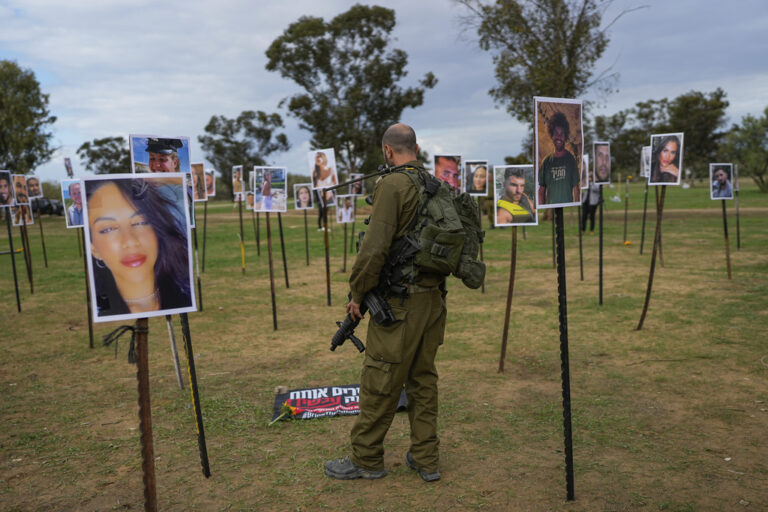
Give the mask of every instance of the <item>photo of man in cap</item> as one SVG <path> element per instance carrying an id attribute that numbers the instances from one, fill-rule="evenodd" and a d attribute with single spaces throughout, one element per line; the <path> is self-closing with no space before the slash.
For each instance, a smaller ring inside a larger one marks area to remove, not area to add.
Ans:
<path id="1" fill-rule="evenodd" d="M 172 137 L 167 137 L 152 135 L 129 135 L 132 172 L 137 173 L 149 172 L 158 173 L 180 172 L 191 173 L 189 147 L 189 137 L 184 136 Z"/>

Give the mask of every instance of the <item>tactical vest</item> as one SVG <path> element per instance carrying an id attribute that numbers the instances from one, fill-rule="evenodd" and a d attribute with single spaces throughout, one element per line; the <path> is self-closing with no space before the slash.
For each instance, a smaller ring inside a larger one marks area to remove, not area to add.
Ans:
<path id="1" fill-rule="evenodd" d="M 391 284 L 404 283 L 418 283 L 426 274 L 447 276 L 451 274 L 462 280 L 465 285 L 474 289 L 480 287 L 485 277 L 485 264 L 476 258 L 485 233 L 480 229 L 479 206 L 467 192 L 455 196 L 452 188 L 446 183 L 429 174 L 421 168 L 415 168 L 416 172 L 402 172 L 412 180 L 418 192 L 418 210 L 405 236 L 395 241 L 390 249 L 390 257 L 382 272 L 382 278 Z"/>

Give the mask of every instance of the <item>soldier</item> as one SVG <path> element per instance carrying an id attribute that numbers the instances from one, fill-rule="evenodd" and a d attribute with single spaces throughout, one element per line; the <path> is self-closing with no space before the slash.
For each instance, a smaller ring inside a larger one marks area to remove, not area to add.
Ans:
<path id="1" fill-rule="evenodd" d="M 182 141 L 178 139 L 160 138 L 148 138 L 146 150 L 149 156 L 149 164 L 150 172 L 180 172 L 180 165 L 177 150 L 183 146 Z"/>
<path id="2" fill-rule="evenodd" d="M 437 390 L 436 351 L 443 341 L 446 317 L 444 275 L 421 274 L 417 285 L 400 281 L 408 292 L 401 295 L 391 294 L 389 303 L 397 322 L 388 327 L 379 326 L 373 321 L 369 321 L 366 353 L 360 381 L 360 413 L 351 431 L 352 454 L 346 458 L 329 461 L 325 464 L 325 474 L 336 479 L 379 478 L 385 477 L 383 440 L 392 422 L 403 385 L 408 399 L 408 414 L 411 431 L 411 446 L 406 455 L 406 465 L 418 471 L 424 481 L 439 481 L 437 419 L 438 409 Z M 346 308 L 348 314 L 361 319 L 360 306 L 366 293 L 378 285 L 380 274 L 397 241 L 410 231 L 418 214 L 419 191 L 407 173 L 426 173 L 417 160 L 418 147 L 413 129 L 405 124 L 394 124 L 387 129 L 382 139 L 382 147 L 386 164 L 400 168 L 380 179 L 375 188 L 369 226 L 350 276 L 351 299 Z M 394 275 L 408 267 L 408 262 L 394 270 Z"/>

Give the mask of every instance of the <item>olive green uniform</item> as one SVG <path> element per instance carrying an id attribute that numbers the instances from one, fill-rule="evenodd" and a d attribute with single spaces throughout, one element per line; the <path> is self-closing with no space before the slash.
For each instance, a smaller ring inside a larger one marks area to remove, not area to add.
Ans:
<path id="1" fill-rule="evenodd" d="M 367 336 L 367 348 L 361 376 L 360 399 L 360 413 L 351 432 L 352 460 L 357 465 L 370 470 L 383 470 L 383 440 L 392 422 L 403 384 L 406 390 L 411 434 L 410 453 L 418 466 L 428 472 L 437 471 L 438 461 L 437 415 L 438 411 L 437 374 L 434 362 L 438 347 L 443 342 L 446 314 L 443 292 L 438 287 L 444 280 L 444 276 L 430 275 L 409 286 L 409 297 L 405 299 L 394 297 L 389 300 L 394 315 L 400 321 L 388 327 L 381 327 L 370 319 Z M 410 178 L 400 171 L 381 178 L 375 188 L 370 222 L 350 277 L 352 300 L 360 304 L 365 294 L 378 284 L 380 271 L 387 260 L 393 242 L 405 235 L 418 211 L 418 191 Z M 409 167 L 405 172 L 417 172 Z M 419 165 L 417 161 L 407 165 Z"/>

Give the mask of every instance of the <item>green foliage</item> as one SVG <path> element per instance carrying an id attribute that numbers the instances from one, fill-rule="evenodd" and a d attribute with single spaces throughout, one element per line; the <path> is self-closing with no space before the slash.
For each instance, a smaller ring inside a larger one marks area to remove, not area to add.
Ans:
<path id="1" fill-rule="evenodd" d="M 290 25 L 270 46 L 266 52 L 268 58 L 267 69 L 293 81 L 305 91 L 283 100 L 291 114 L 299 120 L 301 127 L 313 134 L 310 143 L 313 148 L 335 148 L 339 167 L 348 172 L 373 171 L 383 160 L 380 149 L 380 137 L 388 126 L 398 121 L 406 108 L 414 108 L 422 104 L 425 90 L 434 87 L 437 81 L 431 72 L 426 74 L 419 87 L 402 88 L 396 84 L 406 76 L 407 53 L 398 49 L 389 49 L 390 34 L 396 24 L 394 11 L 383 7 L 356 5 L 327 22 L 321 18 L 305 16 Z"/>
<path id="2" fill-rule="evenodd" d="M 489 91 L 494 100 L 518 120 L 533 124 L 532 96 L 578 98 L 591 88 L 605 94 L 612 92 L 617 75 L 606 72 L 594 78 L 593 69 L 609 43 L 607 28 L 601 28 L 603 6 L 596 0 L 553 0 L 545 2 L 499 0 L 486 4 L 480 0 L 459 0 L 471 12 L 466 21 L 477 31 L 479 47 L 493 53 L 497 86 Z"/>
<path id="3" fill-rule="evenodd" d="M 23 69 L 14 61 L 0 60 L 0 168 L 23 174 L 30 172 L 40 165 L 50 160 L 55 148 L 51 146 L 52 133 L 47 131 L 47 125 L 52 124 L 56 121 L 56 117 L 51 115 L 47 108 L 49 96 L 41 92 L 39 83 L 31 70 Z"/>
<path id="4" fill-rule="evenodd" d="M 131 172 L 130 153 L 127 140 L 120 135 L 119 137 L 107 137 L 99 139 L 95 139 L 91 142 L 85 142 L 78 148 L 77 153 L 81 160 L 85 161 L 85 166 L 87 170 L 92 171 L 97 174 L 108 174 L 127 173 Z"/>
<path id="5" fill-rule="evenodd" d="M 232 166 L 243 165 L 245 173 L 244 180 L 248 176 L 247 171 L 255 165 L 266 165 L 265 158 L 272 153 L 289 150 L 290 146 L 285 133 L 275 134 L 276 130 L 284 127 L 281 116 L 277 113 L 267 114 L 262 111 L 243 111 L 236 119 L 229 119 L 224 116 L 212 116 L 205 128 L 206 135 L 198 136 L 198 140 L 206 153 L 206 157 L 221 174 L 223 179 L 220 184 L 224 187 L 226 195 L 232 197 Z"/>
<path id="6" fill-rule="evenodd" d="M 725 139 L 723 154 L 728 158 L 739 164 L 739 171 L 741 176 L 751 176 L 761 192 L 768 193 L 768 134 L 768 107 L 766 107 L 761 118 L 749 115 L 742 118 L 741 126 L 735 125 Z"/>

